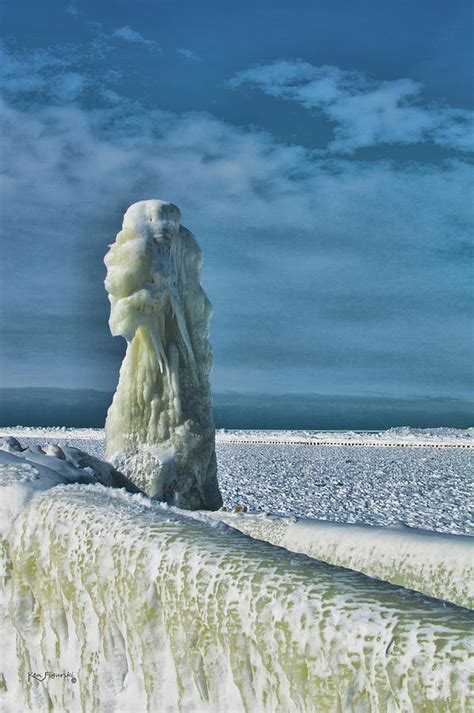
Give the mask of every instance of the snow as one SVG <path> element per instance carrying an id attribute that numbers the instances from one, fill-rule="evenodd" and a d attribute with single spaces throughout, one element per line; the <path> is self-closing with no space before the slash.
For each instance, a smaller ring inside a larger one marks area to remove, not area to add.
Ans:
<path id="1" fill-rule="evenodd" d="M 474 534 L 474 524 L 467 504 L 473 500 L 472 448 L 455 448 L 452 443 L 470 441 L 465 431 L 449 430 L 437 435 L 437 442 L 446 446 L 440 449 L 431 446 L 398 448 L 386 445 L 385 432 L 380 434 L 381 445 L 376 448 L 365 445 L 305 446 L 236 443 L 226 443 L 217 437 L 218 477 L 226 508 L 244 504 L 251 511 L 337 522 L 357 523 L 385 526 L 403 523 L 413 528 L 456 534 Z M 45 443 L 49 441 L 82 449 L 99 458 L 104 459 L 104 431 L 99 429 L 36 429 L 15 427 L 0 430 L 0 435 L 15 435 L 24 443 Z M 423 431 L 414 437 L 424 444 L 428 435 Z"/>
<path id="2" fill-rule="evenodd" d="M 473 540 L 460 534 L 473 535 L 474 529 L 467 503 L 473 494 L 472 452 L 448 447 L 441 450 L 431 447 L 401 449 L 386 447 L 321 446 L 317 448 L 283 445 L 251 445 L 244 442 L 237 444 L 218 444 L 219 478 L 227 509 L 247 506 L 254 514 L 242 516 L 219 511 L 215 523 L 224 522 L 252 536 L 329 563 L 351 568 L 369 575 L 468 607 L 473 606 L 471 569 Z M 103 431 L 69 430 L 65 439 L 63 430 L 40 430 L 33 438 L 31 428 L 14 431 L 23 445 L 30 443 L 30 449 L 14 456 L 30 457 L 32 466 L 41 463 L 55 470 L 60 482 L 64 482 L 65 468 L 73 467 L 72 480 L 77 467 L 92 473 L 103 484 L 122 486 L 117 473 L 111 478 L 109 465 L 103 462 L 104 446 Z M 43 450 L 56 450 L 47 442 L 56 439 L 67 462 L 38 452 L 37 437 L 41 436 Z M 36 480 L 33 489 L 30 483 L 14 490 L 29 493 L 43 488 Z M 209 523 L 208 514 L 200 514 L 205 521 Z M 19 502 L 21 507 L 27 498 L 25 494 Z M 274 513 L 267 518 L 265 512 Z M 4 522 L 9 518 L 5 511 Z"/>
<path id="3" fill-rule="evenodd" d="M 9 618 L 1 611 L 2 640 L 15 655 L 2 662 L 6 691 L 3 695 L 5 713 L 20 711 L 96 711 L 193 713 L 303 711 L 310 713 L 323 710 L 384 711 L 436 710 L 455 713 L 470 710 L 469 687 L 472 619 L 468 611 L 253 540 L 223 525 L 217 530 L 206 525 L 207 516 L 174 509 L 141 496 L 96 485 L 57 486 L 33 499 L 16 518 L 6 541 L 5 587 Z M 72 672 L 77 682 L 59 677 L 50 685 L 28 681 L 28 671 Z"/>
<path id="4" fill-rule="evenodd" d="M 407 427 L 397 427 L 382 431 L 365 432 L 357 431 L 309 431 L 299 430 L 295 431 L 245 430 L 219 429 L 216 435 L 217 441 L 221 443 L 273 443 L 294 444 L 298 443 L 316 445 L 328 444 L 332 445 L 399 446 L 407 446 L 422 447 L 426 446 L 453 447 L 469 447 L 474 448 L 474 428 L 463 429 L 445 428 L 424 429 Z"/>
<path id="5" fill-rule="evenodd" d="M 12 453 L 0 451 L 0 485 L 1 489 L 0 508 L 0 537 L 4 538 L 8 535 L 15 517 L 20 513 L 27 502 L 43 491 L 65 482 L 63 478 L 55 471 L 36 465 L 23 459 Z"/>
<path id="6" fill-rule="evenodd" d="M 119 488 L 125 488 L 131 492 L 138 492 L 137 488 L 126 478 L 115 470 L 111 465 L 76 448 L 47 443 L 41 447 L 34 443 L 25 448 L 25 439 L 23 444 L 10 435 L 0 439 L 0 534 L 6 536 L 14 520 L 26 503 L 44 491 L 61 484 L 74 483 L 99 483 Z"/>
<path id="7" fill-rule="evenodd" d="M 88 710 L 153 713 L 165 702 L 169 713 L 188 711 L 199 713 L 299 711 L 342 710 L 366 711 L 431 709 L 459 713 L 472 709 L 468 681 L 472 671 L 472 613 L 389 584 L 412 588 L 462 606 L 472 606 L 470 538 L 405 528 L 346 524 L 358 512 L 369 519 L 379 512 L 386 525 L 414 500 L 413 514 L 425 503 L 424 522 L 439 526 L 440 510 L 449 492 L 455 498 L 449 528 L 468 527 L 463 511 L 470 450 L 392 447 L 219 444 L 220 483 L 228 506 L 255 502 L 283 515 L 215 513 L 184 510 L 99 483 L 79 484 L 70 482 L 81 477 L 117 486 L 117 472 L 103 460 L 104 440 L 102 431 L 10 429 L 0 451 L 1 517 L 5 526 L 0 533 L 0 638 L 9 653 L 2 666 L 6 690 L 0 696 L 3 713 Z M 299 508 L 331 511 L 341 523 L 299 520 L 291 513 Z M 28 680 L 28 671 L 71 672 L 72 677 L 55 678 L 54 685 Z M 386 580 L 380 581 L 323 562 L 340 565 Z M 388 485 L 398 497 L 388 499 Z"/>
<path id="8" fill-rule="evenodd" d="M 461 445 L 474 448 L 474 428 L 461 429 L 443 428 L 422 429 L 409 427 L 399 427 L 381 431 L 322 431 L 288 430 L 235 430 L 222 428 L 216 431 L 216 443 L 246 443 L 260 441 L 266 443 L 275 442 L 291 444 L 298 442 L 304 444 L 314 442 L 318 445 L 328 443 L 335 444 L 368 445 L 372 443 L 385 446 L 402 445 L 418 447 L 433 446 L 455 447 Z M 105 438 L 103 428 L 68 428 L 63 426 L 49 427 L 27 427 L 19 426 L 0 427 L 0 435 L 13 435 L 21 432 L 22 437 L 54 440 L 58 438 L 79 439 L 79 441 L 101 441 Z"/>
<path id="9" fill-rule="evenodd" d="M 220 511 L 210 516 L 218 522 L 223 522 L 250 536 L 331 564 L 348 568 L 391 583 L 469 608 L 474 610 L 474 539 L 466 536 L 444 534 L 419 530 L 403 526 L 380 527 L 364 525 L 354 525 L 313 520 Z"/>
<path id="10" fill-rule="evenodd" d="M 241 505 L 252 511 L 338 522 L 361 523 L 384 526 L 402 523 L 415 528 L 458 534 L 474 534 L 474 522 L 468 504 L 474 500 L 473 461 L 473 449 L 439 448 L 404 448 L 356 446 L 327 446 L 313 447 L 286 445 L 255 445 L 241 444 L 219 444 L 217 451 L 219 466 L 219 481 L 226 507 Z"/>
<path id="11" fill-rule="evenodd" d="M 200 284 L 201 252 L 192 234 L 180 224 L 180 211 L 174 204 L 156 200 L 136 202 L 126 212 L 121 230 L 106 256 L 107 275 L 105 283 L 111 305 L 110 332 L 127 340 L 127 351 L 121 367 L 119 383 L 107 416 L 105 428 L 108 459 L 150 496 L 183 507 L 216 509 L 222 504 L 216 477 L 215 436 L 209 381 L 212 359 L 208 336 L 211 306 Z"/>

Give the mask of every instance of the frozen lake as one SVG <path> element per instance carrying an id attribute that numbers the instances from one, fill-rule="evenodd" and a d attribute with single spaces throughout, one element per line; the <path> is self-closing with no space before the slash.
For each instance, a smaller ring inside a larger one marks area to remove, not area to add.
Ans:
<path id="1" fill-rule="evenodd" d="M 219 480 L 226 506 L 245 505 L 251 510 L 344 522 L 386 525 L 402 522 L 413 527 L 437 530 L 443 532 L 474 534 L 474 521 L 467 505 L 473 502 L 472 451 L 449 448 L 405 448 L 349 446 L 308 446 L 225 444 L 218 444 L 217 449 L 219 468 Z"/>
<path id="2" fill-rule="evenodd" d="M 474 521 L 468 505 L 474 501 L 473 449 L 420 447 L 410 448 L 350 446 L 260 445 L 241 443 L 218 443 L 216 448 L 219 468 L 218 477 L 226 507 L 247 506 L 248 510 L 342 522 L 389 525 L 401 522 L 416 528 L 460 534 L 474 534 Z M 18 428 L 17 435 L 24 445 L 52 441 L 77 447 L 104 458 L 104 443 L 101 431 L 96 431 L 93 438 L 84 437 L 79 431 L 66 433 L 64 437 L 56 431 L 53 438 L 24 437 Z"/>

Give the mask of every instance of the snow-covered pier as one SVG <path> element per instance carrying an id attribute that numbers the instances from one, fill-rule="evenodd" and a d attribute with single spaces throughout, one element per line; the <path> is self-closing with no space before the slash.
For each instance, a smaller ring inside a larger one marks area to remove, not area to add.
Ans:
<path id="1" fill-rule="evenodd" d="M 474 448 L 474 444 L 458 443 L 459 444 L 452 443 L 394 442 L 378 441 L 380 442 L 354 441 L 349 441 L 337 440 L 333 441 L 327 440 L 292 440 L 248 439 L 235 439 L 219 438 L 216 440 L 220 443 L 255 445 L 293 445 L 316 446 L 347 446 L 370 447 L 399 447 L 408 448 L 412 447 L 419 448 Z"/>

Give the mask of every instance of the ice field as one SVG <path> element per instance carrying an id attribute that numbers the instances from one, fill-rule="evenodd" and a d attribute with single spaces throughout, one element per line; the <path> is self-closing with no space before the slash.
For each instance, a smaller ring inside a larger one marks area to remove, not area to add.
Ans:
<path id="1" fill-rule="evenodd" d="M 472 565 L 472 522 L 465 506 L 472 491 L 472 441 L 463 433 L 435 437 L 439 446 L 370 446 L 375 434 L 353 434 L 357 445 L 290 445 L 282 443 L 248 443 L 277 435 L 241 433 L 238 444 L 217 436 L 218 475 L 226 509 L 246 506 L 255 514 L 220 511 L 212 514 L 179 510 L 127 492 L 92 482 L 98 466 L 73 456 L 75 446 L 101 459 L 105 456 L 102 430 L 3 429 L 2 433 L 16 436 L 24 446 L 51 443 L 65 447 L 66 461 L 37 451 L 0 452 L 4 504 L 2 552 L 3 597 L 0 614 L 0 633 L 8 651 L 17 651 L 3 665 L 2 711 L 130 713 L 216 713 L 437 712 L 470 711 L 474 705 L 469 679 L 473 676 L 474 634 L 469 569 Z M 69 671 L 76 681 L 60 678 L 45 683 L 28 679 L 31 671 Z M 350 434 L 330 434 L 345 443 Z M 82 477 L 82 484 L 64 483 Z"/>
<path id="2" fill-rule="evenodd" d="M 403 523 L 415 528 L 458 534 L 474 534 L 473 512 L 466 504 L 474 502 L 473 451 L 474 441 L 472 430 L 436 429 L 432 431 L 408 429 L 393 429 L 376 434 L 293 432 L 217 432 L 217 451 L 220 485 L 226 507 L 245 506 L 251 511 L 343 522 L 388 525 Z M 1 433 L 14 433 L 25 444 L 53 442 L 78 447 L 100 458 L 105 458 L 104 433 L 99 429 L 2 429 Z M 284 441 L 299 439 L 303 442 L 317 438 L 345 443 L 352 441 L 357 445 L 319 446 L 285 445 Z M 255 445 L 248 441 L 264 439 L 282 441 L 280 445 L 260 443 Z M 367 444 L 375 441 L 385 444 L 375 448 Z M 430 442 L 440 448 L 419 446 Z M 397 448 L 396 443 L 408 446 Z"/>

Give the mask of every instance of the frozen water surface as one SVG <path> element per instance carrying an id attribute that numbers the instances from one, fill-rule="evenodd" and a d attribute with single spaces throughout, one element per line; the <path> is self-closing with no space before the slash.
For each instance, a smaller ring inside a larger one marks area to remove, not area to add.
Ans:
<path id="1" fill-rule="evenodd" d="M 472 455 L 471 450 L 420 448 L 403 448 L 351 446 L 337 446 L 233 445 L 227 444 L 218 446 L 219 478 L 225 505 L 242 504 L 253 510 L 342 522 L 362 522 L 374 525 L 388 525 L 401 522 L 414 527 L 445 532 L 474 534 L 474 522 L 466 506 L 473 496 Z"/>
<path id="2" fill-rule="evenodd" d="M 474 534 L 473 517 L 468 505 L 474 501 L 473 475 L 473 449 L 429 447 L 407 448 L 353 446 L 259 445 L 218 443 L 216 448 L 218 461 L 218 476 L 225 506 L 245 505 L 253 511 L 342 522 L 389 525 L 401 522 L 416 528 L 459 534 Z M 104 458 L 103 432 L 99 430 L 69 431 L 58 429 L 53 432 L 35 433 L 25 438 L 27 430 L 15 429 L 15 434 L 25 444 L 54 441 L 60 445 L 67 444 L 86 450 L 97 457 Z"/>
<path id="3" fill-rule="evenodd" d="M 217 449 L 220 485 L 226 506 L 245 505 L 251 510 L 342 522 L 356 522 L 385 525 L 401 522 L 414 527 L 461 534 L 474 534 L 474 522 L 467 503 L 473 502 L 472 451 L 452 448 L 406 448 L 350 446 L 309 446 L 220 444 Z"/>
<path id="4" fill-rule="evenodd" d="M 466 713 L 474 709 L 469 687 L 472 619 L 469 611 L 245 537 L 222 523 L 209 527 L 208 515 L 173 510 L 146 498 L 103 486 L 71 484 L 54 487 L 30 501 L 14 520 L 4 549 L 7 607 L 0 614 L 0 638 L 15 655 L 2 662 L 8 706 L 0 706 L 5 713 L 82 713 L 86 712 L 163 713 L 386 713 Z M 47 685 L 32 685 L 27 678 L 29 671 L 56 671 L 58 666 L 78 678 L 75 685 L 62 679 Z"/>

